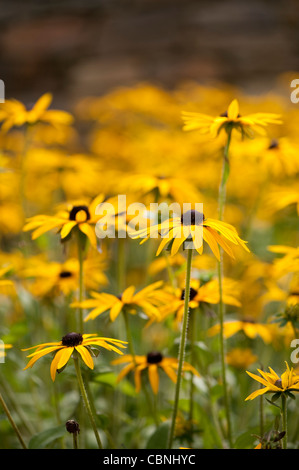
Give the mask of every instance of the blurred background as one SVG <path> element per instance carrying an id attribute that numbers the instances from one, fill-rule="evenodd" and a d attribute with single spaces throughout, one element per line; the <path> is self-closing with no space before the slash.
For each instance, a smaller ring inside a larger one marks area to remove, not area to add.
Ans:
<path id="1" fill-rule="evenodd" d="M 70 107 L 73 100 L 88 95 L 100 95 L 115 87 L 130 86 L 143 81 L 169 88 L 174 87 L 186 80 L 212 85 L 220 81 L 239 86 L 249 93 L 265 92 L 275 85 L 278 76 L 287 71 L 299 70 L 299 2 L 295 0 L 253 0 L 249 1 L 231 0 L 84 0 L 42 0 L 10 0 L 2 3 L 0 10 L 1 27 L 0 32 L 0 76 L 6 84 L 6 98 L 14 97 L 25 102 L 37 99 L 43 92 L 50 91 L 54 94 L 54 103 Z"/>

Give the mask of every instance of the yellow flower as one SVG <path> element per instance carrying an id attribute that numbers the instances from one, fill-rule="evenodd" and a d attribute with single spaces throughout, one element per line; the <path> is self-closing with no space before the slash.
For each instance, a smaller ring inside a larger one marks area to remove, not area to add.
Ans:
<path id="1" fill-rule="evenodd" d="M 145 238 L 140 242 L 143 243 L 151 237 L 161 235 L 163 239 L 160 244 L 156 254 L 158 256 L 166 245 L 171 244 L 171 256 L 175 255 L 178 251 L 180 247 L 186 241 L 193 241 L 194 247 L 200 255 L 203 251 L 203 240 L 209 245 L 216 258 L 220 260 L 219 244 L 230 257 L 235 258 L 232 245 L 239 245 L 249 252 L 245 242 L 239 237 L 235 228 L 231 225 L 224 222 L 213 219 L 207 218 L 201 213 L 195 210 L 186 211 L 181 217 L 176 217 L 167 220 L 159 224 L 142 229 L 131 235 L 133 239 L 140 238 Z"/>
<path id="2" fill-rule="evenodd" d="M 123 353 L 117 348 L 125 348 L 126 342 L 111 338 L 99 337 L 95 334 L 83 334 L 72 332 L 64 336 L 61 341 L 40 344 L 23 350 L 23 351 L 27 351 L 31 349 L 37 349 L 26 357 L 31 358 L 24 370 L 25 370 L 34 365 L 37 360 L 46 355 L 51 353 L 55 353 L 50 369 L 51 378 L 54 382 L 56 375 L 56 371 L 63 369 L 74 352 L 78 353 L 84 362 L 90 369 L 94 369 L 94 365 L 92 357 L 93 352 L 92 347 L 95 346 L 96 348 L 101 347 L 115 352 L 122 355 Z"/>
<path id="3" fill-rule="evenodd" d="M 108 293 L 103 293 L 91 292 L 92 299 L 88 299 L 81 302 L 75 302 L 70 305 L 73 307 L 79 307 L 85 309 L 93 309 L 85 319 L 85 321 L 96 318 L 96 317 L 109 310 L 110 312 L 110 319 L 113 323 L 120 313 L 124 308 L 131 314 L 136 314 L 138 308 L 149 317 L 159 318 L 159 313 L 158 306 L 167 300 L 163 290 L 159 288 L 163 285 L 163 281 L 158 281 L 142 289 L 138 292 L 135 292 L 135 286 L 131 286 L 124 290 L 123 293 L 118 296 Z"/>
<path id="4" fill-rule="evenodd" d="M 291 205 L 295 204 L 297 209 L 297 213 L 299 216 L 299 185 L 297 181 L 293 182 L 295 183 L 291 183 L 287 186 L 275 186 L 269 191 L 265 202 L 267 210 L 268 209 L 271 211 L 279 211 Z"/>
<path id="5" fill-rule="evenodd" d="M 218 280 L 214 279 L 205 283 L 200 286 L 200 281 L 192 279 L 191 282 L 190 292 L 189 309 L 196 309 L 201 304 L 217 304 L 219 301 L 219 285 Z M 183 317 L 184 305 L 184 298 L 185 290 L 182 288 L 178 288 L 174 292 L 170 288 L 170 297 L 166 304 L 160 307 L 160 317 L 159 321 L 163 321 L 167 316 L 176 313 L 176 322 L 181 322 Z M 236 296 L 237 283 L 233 282 L 229 279 L 225 278 L 223 281 L 223 300 L 226 304 L 240 307 L 241 305 Z"/>
<path id="6" fill-rule="evenodd" d="M 226 361 L 229 365 L 234 367 L 238 369 L 245 369 L 258 360 L 258 357 L 251 352 L 253 351 L 249 348 L 234 348 L 226 354 Z"/>
<path id="7" fill-rule="evenodd" d="M 211 134 L 212 137 L 216 137 L 223 128 L 228 131 L 235 129 L 242 133 L 242 135 L 252 136 L 254 132 L 264 135 L 265 133 L 264 127 L 265 127 L 269 124 L 281 124 L 282 122 L 279 115 L 271 113 L 258 113 L 250 114 L 244 117 L 239 114 L 239 106 L 238 102 L 235 98 L 230 104 L 226 112 L 220 115 L 215 117 L 194 112 L 183 112 L 182 116 L 185 123 L 183 129 L 187 131 L 194 130 L 199 130 L 203 133 L 207 134 Z"/>
<path id="8" fill-rule="evenodd" d="M 33 259 L 28 259 L 25 268 L 19 272 L 19 276 L 25 279 L 25 285 L 32 294 L 37 297 L 50 296 L 61 294 L 68 295 L 77 290 L 79 283 L 80 271 L 80 267 L 78 259 L 74 258 L 69 259 L 63 263 L 55 262 L 51 262 L 34 257 Z M 108 280 L 103 271 L 105 265 L 100 257 L 87 257 L 83 262 L 83 270 L 84 274 L 83 279 L 86 290 L 96 289 L 100 286 L 107 285 Z"/>
<path id="9" fill-rule="evenodd" d="M 15 293 L 14 282 L 8 279 L 1 279 L 3 277 L 11 270 L 12 266 L 6 266 L 0 269 L 0 295 L 1 294 L 13 294 Z"/>
<path id="10" fill-rule="evenodd" d="M 290 369 L 286 361 L 286 369 L 284 373 L 279 377 L 273 369 L 269 367 L 269 372 L 264 372 L 258 368 L 258 372 L 260 373 L 261 377 L 254 374 L 250 372 L 246 371 L 248 375 L 261 384 L 265 387 L 261 388 L 255 391 L 246 398 L 245 401 L 252 400 L 258 396 L 266 393 L 270 393 L 281 394 L 285 392 L 293 392 L 291 391 L 299 392 L 299 375 L 294 372 L 293 368 Z"/>
<path id="11" fill-rule="evenodd" d="M 283 255 L 283 256 L 274 260 L 274 275 L 277 277 L 283 276 L 291 272 L 295 273 L 299 271 L 299 247 L 294 247 L 283 245 L 272 245 L 268 246 L 268 250 L 273 253 L 279 254 Z"/>
<path id="12" fill-rule="evenodd" d="M 34 216 L 28 219 L 26 224 L 23 229 L 25 231 L 33 230 L 32 239 L 34 240 L 45 233 L 53 229 L 57 229 L 60 234 L 62 240 L 65 240 L 70 234 L 75 227 L 81 232 L 86 235 L 93 247 L 97 248 L 97 241 L 94 226 L 100 217 L 95 215 L 96 208 L 98 204 L 103 201 L 104 195 L 100 195 L 88 204 L 82 202 L 68 205 L 67 209 L 60 212 L 53 216 L 43 215 Z"/>
<path id="13" fill-rule="evenodd" d="M 25 124 L 33 124 L 40 121 L 54 126 L 67 125 L 72 124 L 73 118 L 68 112 L 59 110 L 48 110 L 52 100 L 52 96 L 50 93 L 46 93 L 41 96 L 30 110 L 27 110 L 23 103 L 14 99 L 5 101 L 0 107 L 0 121 L 2 121 L 2 131 L 6 132 L 14 126 L 20 127 Z"/>
<path id="14" fill-rule="evenodd" d="M 159 384 L 159 376 L 158 371 L 160 367 L 175 384 L 177 380 L 177 376 L 176 372 L 178 367 L 178 360 L 175 358 L 166 358 L 159 352 L 151 352 L 144 356 L 139 356 L 125 355 L 121 358 L 112 361 L 113 365 L 123 364 L 128 363 L 122 370 L 118 376 L 117 380 L 118 382 L 124 378 L 129 372 L 134 370 L 134 376 L 136 392 L 140 392 L 141 388 L 141 374 L 144 369 L 148 368 L 148 373 L 150 384 L 154 394 L 158 394 Z M 199 377 L 199 374 L 194 367 L 184 361 L 183 367 L 183 371 L 190 372 Z"/>
<path id="15" fill-rule="evenodd" d="M 251 339 L 253 339 L 259 336 L 262 338 L 265 343 L 270 343 L 272 339 L 273 325 L 269 325 L 256 322 L 252 319 L 246 318 L 248 319 L 240 320 L 225 321 L 223 325 L 224 335 L 225 338 L 229 338 L 238 332 L 243 331 L 245 335 Z M 219 333 L 220 329 L 220 323 L 211 327 L 208 331 L 208 335 L 213 336 Z"/>

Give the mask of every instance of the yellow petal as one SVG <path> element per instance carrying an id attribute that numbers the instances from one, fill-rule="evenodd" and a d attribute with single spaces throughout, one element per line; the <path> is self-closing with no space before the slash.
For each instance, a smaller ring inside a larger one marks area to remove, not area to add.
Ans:
<path id="1" fill-rule="evenodd" d="M 148 368 L 149 380 L 153 391 L 156 395 L 158 393 L 159 385 L 159 381 L 158 366 L 155 364 L 151 364 Z"/>
<path id="2" fill-rule="evenodd" d="M 228 119 L 233 120 L 237 119 L 237 118 L 239 114 L 239 105 L 237 100 L 235 98 L 230 104 L 228 108 L 227 115 L 228 113 Z"/>
<path id="3" fill-rule="evenodd" d="M 91 369 L 95 368 L 94 367 L 93 359 L 92 358 L 89 352 L 85 346 L 81 345 L 77 346 L 74 348 L 78 351 L 82 358 L 85 364 Z"/>

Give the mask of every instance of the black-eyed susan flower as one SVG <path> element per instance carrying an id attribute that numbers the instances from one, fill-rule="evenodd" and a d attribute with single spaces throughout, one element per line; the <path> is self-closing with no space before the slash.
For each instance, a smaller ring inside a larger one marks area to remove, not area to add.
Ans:
<path id="1" fill-rule="evenodd" d="M 119 374 L 117 380 L 118 382 L 124 378 L 129 372 L 134 371 L 134 377 L 136 392 L 140 392 L 141 388 L 141 375 L 143 370 L 148 369 L 148 375 L 150 384 L 154 394 L 157 394 L 159 389 L 159 369 L 162 369 L 173 382 L 176 383 L 177 379 L 178 359 L 174 358 L 166 358 L 159 352 L 154 351 L 149 353 L 145 356 L 139 356 L 125 355 L 118 359 L 112 361 L 112 365 L 126 364 Z M 190 372 L 199 377 L 200 375 L 193 366 L 186 362 L 185 361 L 182 370 L 185 372 Z"/>
<path id="2" fill-rule="evenodd" d="M 51 93 L 44 93 L 37 101 L 31 109 L 27 110 L 24 104 L 15 99 L 7 100 L 0 106 L 0 121 L 2 121 L 2 131 L 8 132 L 13 126 L 19 127 L 25 124 L 33 124 L 39 122 L 50 124 L 56 127 L 63 125 L 69 125 L 73 122 L 73 118 L 71 114 L 62 110 L 52 110 L 48 109 L 51 103 L 53 98 Z"/>
<path id="3" fill-rule="evenodd" d="M 24 285 L 34 296 L 41 297 L 63 294 L 67 296 L 77 290 L 79 282 L 80 269 L 79 262 L 76 258 L 71 258 L 62 263 L 40 259 L 40 257 L 34 257 L 28 259 L 25 267 L 19 272 L 19 276 L 24 280 Z M 105 260 L 100 256 L 88 256 L 83 262 L 84 279 L 84 285 L 87 290 L 94 289 L 108 285 L 108 279 L 104 272 L 106 265 Z"/>
<path id="4" fill-rule="evenodd" d="M 26 224 L 23 229 L 25 231 L 29 231 L 33 230 L 32 239 L 34 240 L 48 231 L 56 229 L 60 235 L 62 240 L 66 240 L 73 230 L 76 228 L 89 239 L 91 244 L 95 249 L 97 246 L 97 240 L 94 227 L 100 216 L 96 216 L 96 207 L 103 201 L 104 197 L 103 195 L 99 195 L 89 203 L 85 201 L 67 205 L 66 209 L 59 211 L 55 216 L 43 215 L 34 216 L 28 219 Z"/>
<path id="5" fill-rule="evenodd" d="M 249 395 L 244 401 L 252 400 L 258 396 L 268 393 L 274 393 L 278 397 L 284 393 L 299 392 L 299 375 L 295 373 L 294 369 L 289 367 L 288 363 L 286 361 L 286 370 L 282 373 L 281 377 L 269 366 L 269 372 L 265 372 L 259 369 L 258 368 L 259 376 L 248 371 L 246 371 L 249 376 L 264 386 L 263 388 L 260 388 Z"/>
<path id="6" fill-rule="evenodd" d="M 213 279 L 205 283 L 202 283 L 198 280 L 192 278 L 190 286 L 189 307 L 191 309 L 196 309 L 199 305 L 210 304 L 217 304 L 219 301 L 219 284 L 217 280 Z M 176 321 L 181 322 L 183 317 L 185 290 L 184 288 L 178 288 L 174 290 L 170 288 L 169 291 L 171 295 L 166 303 L 160 307 L 160 321 L 163 321 L 168 315 L 175 314 L 176 317 Z M 231 279 L 225 278 L 223 284 L 223 299 L 226 304 L 240 307 L 241 305 L 237 297 L 238 295 L 238 288 L 237 283 L 232 281 Z"/>
<path id="7" fill-rule="evenodd" d="M 235 129 L 243 135 L 251 136 L 255 132 L 264 135 L 265 133 L 265 127 L 269 124 L 282 124 L 282 122 L 279 115 L 271 113 L 256 113 L 245 116 L 241 116 L 239 112 L 239 104 L 235 98 L 228 107 L 227 111 L 220 115 L 215 117 L 204 114 L 193 112 L 183 112 L 182 116 L 184 123 L 184 131 L 198 130 L 205 134 L 209 134 L 213 137 L 216 137 L 220 132 L 223 129 L 230 133 L 232 129 Z"/>
<path id="8" fill-rule="evenodd" d="M 226 354 L 226 363 L 231 366 L 237 369 L 244 369 L 248 368 L 251 364 L 256 363 L 258 359 L 257 355 L 254 354 L 250 348 L 241 348 L 237 347 L 232 349 Z"/>
<path id="9" fill-rule="evenodd" d="M 181 217 L 176 217 L 166 220 L 160 224 L 154 225 L 140 230 L 135 233 L 131 233 L 132 239 L 143 238 L 141 244 L 151 237 L 157 237 L 160 233 L 162 240 L 156 253 L 157 257 L 167 245 L 171 244 L 170 252 L 172 256 L 176 254 L 181 246 L 187 241 L 191 241 L 195 250 L 201 255 L 203 251 L 203 240 L 208 244 L 216 258 L 220 260 L 219 245 L 230 257 L 235 258 L 232 246 L 241 246 L 247 251 L 249 251 L 244 241 L 239 237 L 235 228 L 230 224 L 210 218 L 205 218 L 204 214 L 195 210 L 191 210 L 183 213 Z"/>
<path id="10" fill-rule="evenodd" d="M 274 329 L 272 324 L 266 324 L 260 323 L 251 318 L 245 318 L 241 320 L 237 320 L 225 321 L 223 324 L 223 332 L 224 338 L 229 338 L 236 334 L 237 332 L 242 331 L 248 338 L 253 339 L 260 336 L 265 343 L 270 343 L 273 338 L 273 331 Z M 213 336 L 219 333 L 220 329 L 220 324 L 216 324 L 208 330 L 208 335 Z"/>
<path id="11" fill-rule="evenodd" d="M 102 348 L 112 351 L 122 355 L 124 353 L 118 348 L 125 348 L 126 342 L 115 339 L 103 337 L 99 337 L 95 334 L 83 334 L 72 332 L 67 334 L 58 342 L 43 343 L 26 349 L 22 349 L 24 352 L 35 348 L 35 351 L 27 356 L 30 359 L 27 365 L 24 369 L 25 370 L 34 365 L 37 360 L 48 354 L 55 353 L 50 368 L 51 379 L 55 382 L 56 372 L 61 370 L 67 363 L 73 354 L 77 353 L 88 367 L 93 370 L 94 364 L 92 356 L 93 352 L 93 348 L 97 349 Z"/>
<path id="12" fill-rule="evenodd" d="M 91 311 L 85 319 L 85 321 L 92 319 L 94 319 L 103 313 L 109 310 L 110 319 L 113 323 L 124 308 L 129 314 L 136 314 L 138 310 L 140 310 L 149 317 L 159 318 L 159 306 L 167 301 L 169 297 L 161 287 L 163 283 L 162 281 L 158 281 L 136 292 L 135 286 L 130 286 L 123 291 L 119 296 L 104 292 L 103 293 L 91 292 L 92 298 L 79 302 L 75 302 L 70 305 L 73 307 L 78 307 L 86 309 L 92 309 Z"/>

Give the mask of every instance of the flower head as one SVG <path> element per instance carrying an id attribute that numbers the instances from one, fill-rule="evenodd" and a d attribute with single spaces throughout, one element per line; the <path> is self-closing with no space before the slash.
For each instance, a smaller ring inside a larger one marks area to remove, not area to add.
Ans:
<path id="1" fill-rule="evenodd" d="M 83 203 L 81 202 L 73 204 L 69 204 L 65 210 L 58 212 L 55 216 L 39 215 L 29 218 L 23 230 L 28 231 L 33 230 L 32 239 L 36 239 L 45 233 L 53 229 L 57 229 L 60 234 L 62 240 L 65 240 L 76 227 L 81 233 L 85 234 L 94 248 L 97 248 L 97 241 L 94 227 L 99 217 L 95 215 L 95 211 L 98 204 L 103 201 L 104 195 L 100 195 L 89 203 Z"/>
<path id="2" fill-rule="evenodd" d="M 137 292 L 135 287 L 131 286 L 126 289 L 118 296 L 108 293 L 103 293 L 91 292 L 92 298 L 85 300 L 82 302 L 75 302 L 70 305 L 73 307 L 78 307 L 86 309 L 92 309 L 88 316 L 84 320 L 87 321 L 95 318 L 106 311 L 110 311 L 110 318 L 113 323 L 123 309 L 127 309 L 128 313 L 135 314 L 137 313 L 137 309 L 141 309 L 148 317 L 152 317 L 159 318 L 159 313 L 158 306 L 167 301 L 168 297 L 166 293 L 160 288 L 164 282 L 158 281 L 144 288 Z"/>
<path id="3" fill-rule="evenodd" d="M 218 245 L 220 245 L 223 249 L 230 257 L 235 258 L 232 246 L 240 245 L 247 251 L 249 251 L 244 241 L 239 237 L 235 228 L 231 225 L 227 223 L 213 219 L 205 218 L 204 214 L 194 210 L 184 212 L 181 217 L 174 217 L 159 224 L 155 225 L 139 230 L 135 234 L 131 234 L 133 239 L 139 238 L 143 238 L 142 243 L 143 243 L 152 236 L 158 236 L 159 233 L 163 239 L 159 246 L 156 254 L 158 256 L 166 245 L 171 245 L 170 252 L 172 256 L 176 254 L 181 246 L 186 242 L 193 241 L 193 246 L 200 255 L 203 251 L 203 240 L 209 245 L 216 258 L 220 261 L 220 254 Z"/>
<path id="4" fill-rule="evenodd" d="M 177 380 L 176 372 L 178 368 L 178 359 L 174 358 L 165 358 L 160 352 L 154 351 L 144 356 L 139 356 L 125 355 L 121 358 L 112 361 L 112 365 L 123 364 L 127 364 L 120 373 L 117 380 L 118 382 L 124 378 L 129 372 L 134 370 L 134 376 L 136 392 L 138 393 L 141 388 L 141 374 L 144 369 L 148 369 L 148 374 L 151 387 L 154 393 L 157 394 L 159 389 L 159 376 L 158 372 L 160 367 L 175 384 Z M 183 367 L 183 371 L 191 372 L 199 377 L 199 374 L 194 367 L 184 361 Z"/>
<path id="5" fill-rule="evenodd" d="M 299 375 L 294 372 L 293 368 L 290 369 L 286 361 L 286 369 L 284 373 L 279 377 L 273 369 L 269 367 L 269 372 L 264 372 L 258 368 L 258 372 L 260 373 L 261 377 L 257 375 L 250 372 L 246 371 L 248 375 L 261 384 L 264 385 L 264 388 L 260 388 L 248 396 L 245 401 L 252 400 L 258 396 L 267 393 L 271 393 L 278 394 L 275 396 L 279 396 L 283 393 L 291 393 L 292 391 L 299 392 Z"/>
<path id="6" fill-rule="evenodd" d="M 273 325 L 260 323 L 251 318 L 246 318 L 239 320 L 225 321 L 223 325 L 223 333 L 225 338 L 229 338 L 241 330 L 248 338 L 253 339 L 259 336 L 262 338 L 265 343 L 270 343 L 273 338 Z M 208 330 L 208 335 L 213 336 L 219 333 L 220 329 L 220 324 L 216 324 Z"/>
<path id="7" fill-rule="evenodd" d="M 202 283 L 196 279 L 192 279 L 190 288 L 189 309 L 196 309 L 199 305 L 216 304 L 219 302 L 219 285 L 218 280 L 213 279 L 205 283 Z M 163 321 L 167 317 L 172 314 L 176 314 L 176 322 L 182 322 L 184 307 L 185 288 L 177 288 L 175 289 L 169 288 L 169 298 L 165 304 L 160 307 L 160 317 L 159 321 Z M 238 287 L 236 283 L 225 277 L 223 284 L 223 299 L 226 304 L 240 307 L 241 305 L 236 296 Z"/>
<path id="8" fill-rule="evenodd" d="M 27 110 L 23 103 L 15 99 L 7 100 L 0 106 L 0 121 L 3 121 L 2 130 L 6 132 L 10 130 L 14 126 L 20 127 L 25 124 L 33 124 L 37 122 L 41 122 L 55 126 L 68 125 L 72 123 L 73 117 L 68 112 L 60 110 L 50 110 L 48 109 L 52 101 L 52 93 L 44 93 L 37 101 L 31 109 Z"/>
<path id="9" fill-rule="evenodd" d="M 265 131 L 264 128 L 269 124 L 281 124 L 282 122 L 279 115 L 271 113 L 255 113 L 242 117 L 239 112 L 239 103 L 235 98 L 228 107 L 227 111 L 216 117 L 194 112 L 183 112 L 182 116 L 185 123 L 183 129 L 187 131 L 194 130 L 199 130 L 203 133 L 208 134 L 215 138 L 223 128 L 229 133 L 233 129 L 235 129 L 243 135 L 252 136 L 254 132 L 264 135 Z"/>
<path id="10" fill-rule="evenodd" d="M 55 380 L 56 372 L 64 368 L 73 353 L 78 353 L 81 358 L 90 369 L 94 369 L 94 365 L 92 357 L 93 352 L 92 347 L 98 348 L 101 347 L 115 352 L 119 354 L 124 354 L 117 348 L 125 348 L 126 342 L 111 338 L 99 337 L 95 334 L 83 334 L 72 332 L 67 334 L 58 342 L 45 343 L 22 350 L 27 351 L 31 349 L 37 349 L 26 357 L 31 358 L 24 370 L 25 370 L 33 366 L 38 359 L 50 353 L 55 353 L 54 357 L 51 364 L 50 371 L 51 377 L 53 381 Z"/>

